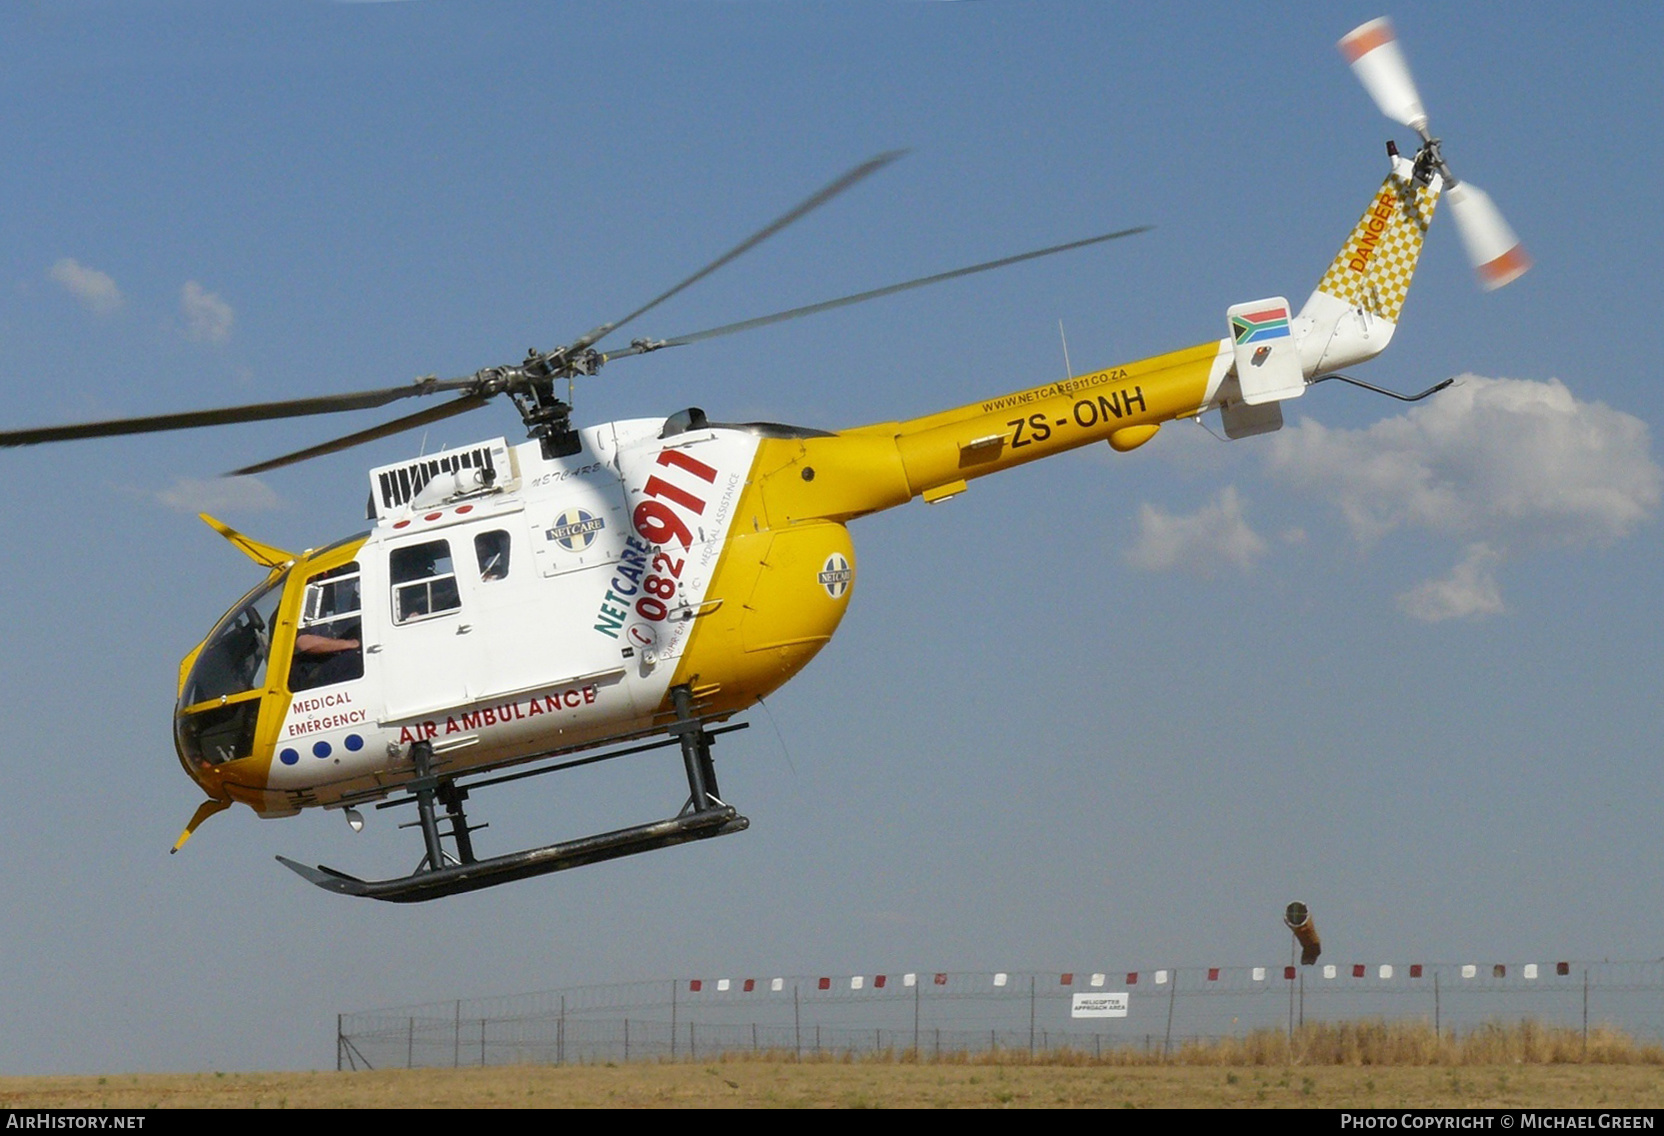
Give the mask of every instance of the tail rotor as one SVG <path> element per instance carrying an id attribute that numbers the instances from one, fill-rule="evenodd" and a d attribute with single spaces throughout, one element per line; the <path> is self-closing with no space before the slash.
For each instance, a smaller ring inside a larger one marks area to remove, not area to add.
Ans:
<path id="1" fill-rule="evenodd" d="M 1487 194 L 1471 184 L 1452 181 L 1445 197 L 1469 258 L 1483 287 L 1492 290 L 1502 287 L 1525 273 L 1533 264 L 1518 238 Z"/>
<path id="2" fill-rule="evenodd" d="M 1428 119 L 1389 20 L 1383 16 L 1359 26 L 1342 39 L 1338 46 L 1359 80 L 1385 116 L 1425 135 Z"/>
<path id="3" fill-rule="evenodd" d="M 1418 170 L 1437 171 L 1446 184 L 1445 198 L 1479 282 L 1487 290 L 1497 289 L 1515 280 L 1532 266 L 1531 259 L 1489 196 L 1474 185 L 1457 181 L 1441 153 L 1440 140 L 1429 133 L 1429 120 L 1389 20 L 1381 17 L 1359 26 L 1342 39 L 1338 46 L 1359 80 L 1385 116 L 1415 130 L 1423 142 L 1415 161 Z"/>

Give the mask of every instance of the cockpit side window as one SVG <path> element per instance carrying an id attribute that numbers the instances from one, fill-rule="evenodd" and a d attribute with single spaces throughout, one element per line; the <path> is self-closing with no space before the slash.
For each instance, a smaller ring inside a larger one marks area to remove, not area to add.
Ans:
<path id="1" fill-rule="evenodd" d="M 353 562 L 308 578 L 295 640 L 293 659 L 291 664 L 289 690 L 295 692 L 362 678 L 363 670 L 359 564 Z"/>
<path id="2" fill-rule="evenodd" d="M 460 607 L 460 597 L 448 541 L 439 540 L 393 550 L 390 557 L 390 573 L 395 624 L 403 624 L 438 616 Z"/>
<path id="3" fill-rule="evenodd" d="M 509 573 L 510 550 L 510 537 L 507 531 L 496 530 L 475 535 L 474 546 L 482 583 L 505 579 Z"/>

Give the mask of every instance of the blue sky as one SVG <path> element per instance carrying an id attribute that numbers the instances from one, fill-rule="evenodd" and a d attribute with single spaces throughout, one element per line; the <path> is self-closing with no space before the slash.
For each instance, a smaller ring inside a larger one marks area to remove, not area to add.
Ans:
<path id="1" fill-rule="evenodd" d="M 860 572 L 850 617 L 823 655 L 717 752 L 723 787 L 754 823 L 746 835 L 409 909 L 330 898 L 282 871 L 274 853 L 369 873 L 408 870 L 417 845 L 381 812 L 358 837 L 334 814 L 263 823 L 243 809 L 212 820 L 178 857 L 165 853 L 199 798 L 172 755 L 170 716 L 177 662 L 256 574 L 192 514 L 202 507 L 279 546 L 317 546 L 360 527 L 368 466 L 518 430 L 506 407 L 251 481 L 218 481 L 220 471 L 318 440 L 317 424 L 274 424 L 3 453 L 9 648 L 0 658 L 8 736 L 0 1066 L 11 1072 L 329 1066 L 339 1009 L 667 975 L 1277 964 L 1282 905 L 1303 898 L 1342 962 L 1539 961 L 1659 955 L 1659 468 L 1654 450 L 1662 16 L 1653 10 L 1516 6 L 1505 16 L 1412 3 L 1391 11 L 1452 166 L 1496 198 L 1538 262 L 1515 286 L 1481 294 L 1447 223 L 1436 223 L 1393 348 L 1359 375 L 1404 390 L 1474 376 L 1417 411 L 1329 383 L 1294 404 L 1282 435 L 1226 445 L 1187 423 L 1132 455 L 1085 451 L 985 481 L 939 508 L 916 504 L 854 525 Z M 1300 4 L 1244 21 L 1238 7 L 990 4 L 74 4 L 0 9 L 0 378 L 15 427 L 333 392 L 514 361 L 632 309 L 848 167 L 897 146 L 909 157 L 640 322 L 632 334 L 671 335 L 1115 228 L 1150 223 L 1149 235 L 813 319 L 616 365 L 578 390 L 582 422 L 706 410 L 831 428 L 918 414 L 1060 377 L 1059 320 L 1077 372 L 1217 338 L 1231 303 L 1310 290 L 1384 174 L 1383 140 L 1411 138 L 1377 114 L 1333 46 L 1378 8 Z M 678 803 L 676 762 L 647 759 L 474 799 L 498 850 L 658 815 Z"/>

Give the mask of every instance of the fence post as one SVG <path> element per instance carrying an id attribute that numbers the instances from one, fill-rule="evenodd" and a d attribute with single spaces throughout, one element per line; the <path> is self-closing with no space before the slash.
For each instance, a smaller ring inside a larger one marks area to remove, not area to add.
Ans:
<path id="1" fill-rule="evenodd" d="M 1582 1043 L 1583 1052 L 1586 1056 L 1588 1043 L 1588 1011 L 1589 991 L 1588 970 L 1586 966 L 1583 972 L 1583 1003 L 1582 1012 L 1583 1016 L 1582 1027 L 1583 1038 Z"/>
<path id="2" fill-rule="evenodd" d="M 914 986 L 915 998 L 913 1021 L 913 1049 L 916 1059 L 919 1052 L 920 1001 L 922 986 L 916 982 Z"/>
<path id="3" fill-rule="evenodd" d="M 480 1064 L 482 1068 L 486 1065 L 486 1029 L 487 1019 L 483 1017 L 480 1020 Z"/>
<path id="4" fill-rule="evenodd" d="M 793 993 L 794 1019 L 794 1040 L 797 1060 L 801 1062 L 802 1054 L 802 1048 L 799 991 L 798 985 L 794 982 Z"/>
<path id="5" fill-rule="evenodd" d="M 1029 1051 L 1031 1059 L 1035 1056 L 1036 995 L 1036 976 L 1031 975 L 1030 982 L 1030 1010 L 1029 1033 Z"/>
<path id="6" fill-rule="evenodd" d="M 566 996 L 562 994 L 560 1000 L 560 1010 L 557 1022 L 557 1064 L 565 1064 L 565 1037 L 566 1015 Z"/>
<path id="7" fill-rule="evenodd" d="M 629 1059 L 629 1018 L 624 1018 L 624 1059 L 627 1063 Z"/>
<path id="8" fill-rule="evenodd" d="M 1434 977 L 1435 1015 L 1435 1036 L 1442 1036 L 1441 1007 L 1440 995 L 1439 972 L 1435 968 Z"/>
<path id="9" fill-rule="evenodd" d="M 342 1015 L 338 1013 L 337 1018 L 337 1072 L 342 1071 L 343 1061 L 343 1040 Z"/>
<path id="10" fill-rule="evenodd" d="M 1294 1029 L 1295 1001 L 1295 984 L 1291 981 L 1288 987 L 1288 1016 L 1287 1033 L 1288 1040 L 1291 1046 Z M 1294 953 L 1291 945 L 1290 968 L 1294 966 Z"/>
<path id="11" fill-rule="evenodd" d="M 455 1003 L 453 1037 L 453 1067 L 460 1067 L 460 998 Z"/>
<path id="12" fill-rule="evenodd" d="M 411 1015 L 407 1020 L 407 1068 L 413 1068 L 413 1049 L 414 1027 L 414 1019 Z"/>
<path id="13" fill-rule="evenodd" d="M 1171 1038 L 1178 972 L 1176 968 L 1171 971 L 1171 982 L 1169 1003 L 1162 1055 L 1165 1062 L 1168 1056 Z"/>
<path id="14" fill-rule="evenodd" d="M 671 1015 L 671 1060 L 675 1061 L 677 1054 L 677 1013 L 678 1003 L 677 998 L 679 987 L 679 980 L 672 980 Z"/>

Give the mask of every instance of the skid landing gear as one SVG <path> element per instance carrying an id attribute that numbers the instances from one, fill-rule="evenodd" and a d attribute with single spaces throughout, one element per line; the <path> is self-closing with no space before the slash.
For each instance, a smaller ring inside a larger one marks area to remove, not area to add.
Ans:
<path id="1" fill-rule="evenodd" d="M 433 773 L 431 744 L 423 740 L 412 745 L 410 755 L 416 777 L 406 786 L 412 796 L 378 807 L 416 802 L 418 819 L 400 827 L 420 827 L 425 847 L 424 861 L 408 876 L 369 882 L 321 865 L 315 869 L 278 855 L 279 862 L 324 890 L 400 903 L 424 901 L 747 829 L 750 822 L 719 797 L 710 746 L 715 736 L 744 726 L 708 730 L 694 712 L 691 692 L 683 685 L 672 693 L 677 720 L 669 729 L 673 739 L 474 783 L 475 788 L 670 745 L 680 745 L 690 795 L 676 817 L 485 859 L 476 859 L 470 834 L 486 826 L 469 824 L 462 806 L 470 793 L 453 778 Z M 436 805 L 444 806 L 444 818 L 438 816 Z M 444 849 L 448 837 L 455 855 Z"/>

